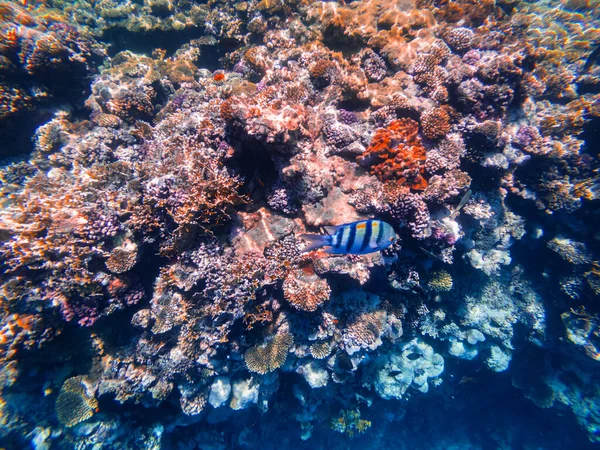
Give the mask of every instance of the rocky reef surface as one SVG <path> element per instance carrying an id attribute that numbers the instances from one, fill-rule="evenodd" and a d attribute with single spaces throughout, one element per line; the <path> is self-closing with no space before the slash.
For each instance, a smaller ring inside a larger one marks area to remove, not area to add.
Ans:
<path id="1" fill-rule="evenodd" d="M 432 0 L 281 1 L 105 0 L 0 2 L 0 131 L 3 162 L 0 172 L 0 443 L 5 448 L 149 449 L 308 448 L 361 448 L 418 448 L 408 430 L 423 434 L 422 448 L 578 448 L 600 443 L 600 159 L 600 1 Z M 384 252 L 361 256 L 304 252 L 299 234 L 370 217 L 392 223 L 401 239 Z M 469 432 L 464 423 L 490 413 L 487 405 L 494 405 L 493 426 Z M 542 438 L 528 417 L 543 414 L 552 431 Z M 502 405 L 507 394 L 520 411 Z"/>

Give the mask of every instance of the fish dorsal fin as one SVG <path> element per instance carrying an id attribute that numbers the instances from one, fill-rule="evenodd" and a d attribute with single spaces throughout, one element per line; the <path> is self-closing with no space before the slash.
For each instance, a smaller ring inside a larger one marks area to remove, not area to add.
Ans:
<path id="1" fill-rule="evenodd" d="M 323 228 L 325 231 L 327 235 L 331 235 L 335 234 L 338 228 L 337 226 L 324 226 Z"/>

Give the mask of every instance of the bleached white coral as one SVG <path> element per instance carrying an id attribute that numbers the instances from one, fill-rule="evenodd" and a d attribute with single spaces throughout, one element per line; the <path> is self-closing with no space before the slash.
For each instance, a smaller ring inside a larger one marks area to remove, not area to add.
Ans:
<path id="1" fill-rule="evenodd" d="M 215 380 L 211 386 L 208 400 L 211 405 L 216 408 L 224 404 L 228 399 L 231 392 L 231 382 L 229 377 L 223 376 L 218 376 Z"/>
<path id="2" fill-rule="evenodd" d="M 399 349 L 391 351 L 378 357 L 371 372 L 367 374 L 376 392 L 384 399 L 401 398 L 410 387 L 424 393 L 428 392 L 429 386 L 428 381 L 441 375 L 444 370 L 444 358 L 439 354 L 435 353 L 432 347 L 419 338 L 415 338 L 411 341 L 401 345 Z"/>
<path id="3" fill-rule="evenodd" d="M 296 371 L 301 374 L 312 388 L 318 388 L 326 386 L 329 380 L 329 374 L 327 370 L 322 367 L 320 362 L 312 360 L 307 363 L 300 366 Z"/>
<path id="4" fill-rule="evenodd" d="M 493 249 L 485 251 L 483 250 L 471 249 L 466 255 L 470 263 L 474 268 L 482 270 L 488 276 L 498 273 L 502 265 L 509 265 L 512 261 L 508 250 L 501 250 Z"/>
<path id="5" fill-rule="evenodd" d="M 501 372 L 507 370 L 509 366 L 510 362 L 512 358 L 512 354 L 508 351 L 507 351 L 496 345 L 490 346 L 490 355 L 485 361 L 486 366 L 490 369 L 496 372 Z"/>
<path id="6" fill-rule="evenodd" d="M 238 380 L 233 383 L 232 388 L 232 398 L 230 403 L 230 407 L 235 410 L 240 410 L 245 409 L 258 402 L 260 383 L 252 377 L 251 378 Z"/>

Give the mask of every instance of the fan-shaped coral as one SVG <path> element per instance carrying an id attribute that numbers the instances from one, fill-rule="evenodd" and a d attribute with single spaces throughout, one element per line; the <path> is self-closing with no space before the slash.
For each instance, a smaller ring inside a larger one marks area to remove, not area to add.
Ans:
<path id="1" fill-rule="evenodd" d="M 98 407 L 98 403 L 93 394 L 89 380 L 84 376 L 77 376 L 67 379 L 64 383 L 57 398 L 55 406 L 57 416 L 60 422 L 67 427 L 72 427 L 79 423 L 92 417 Z"/>
<path id="2" fill-rule="evenodd" d="M 287 358 L 288 352 L 293 343 L 293 336 L 286 332 L 282 332 L 270 337 L 260 345 L 250 348 L 244 355 L 244 360 L 249 371 L 261 374 L 265 374 L 274 371 L 283 365 Z"/>

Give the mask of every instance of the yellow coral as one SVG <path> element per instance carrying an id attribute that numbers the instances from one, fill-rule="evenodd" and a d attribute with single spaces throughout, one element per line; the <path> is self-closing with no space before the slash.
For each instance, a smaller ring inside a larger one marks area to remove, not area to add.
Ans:
<path id="1" fill-rule="evenodd" d="M 79 423 L 88 419 L 93 416 L 98 406 L 97 401 L 93 395 L 89 380 L 84 376 L 76 376 L 66 380 L 61 389 L 55 404 L 55 411 L 60 422 L 67 427 L 72 427 Z"/>
<path id="2" fill-rule="evenodd" d="M 453 287 L 453 281 L 452 277 L 448 272 L 444 270 L 439 270 L 441 271 L 434 272 L 428 282 L 429 288 L 437 292 L 445 292 L 450 291 Z"/>
<path id="3" fill-rule="evenodd" d="M 315 343 L 310 346 L 310 352 L 312 356 L 316 359 L 323 359 L 329 356 L 331 352 L 331 343 L 328 341 L 320 341 Z"/>
<path id="4" fill-rule="evenodd" d="M 244 359 L 246 363 L 248 370 L 260 374 L 265 374 L 273 371 L 282 366 L 286 361 L 288 352 L 294 341 L 291 334 L 286 332 L 275 335 L 262 344 L 251 348 L 244 355 Z"/>

